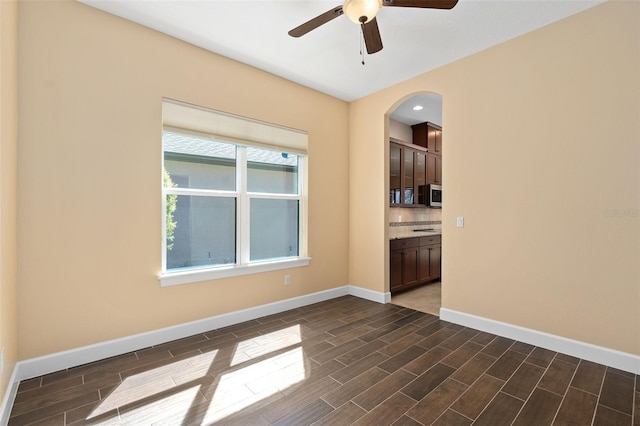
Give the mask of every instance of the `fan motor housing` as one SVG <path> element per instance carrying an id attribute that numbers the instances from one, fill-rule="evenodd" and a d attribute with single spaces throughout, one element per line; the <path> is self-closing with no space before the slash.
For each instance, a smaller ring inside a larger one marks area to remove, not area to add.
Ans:
<path id="1" fill-rule="evenodd" d="M 381 6 L 381 0 L 345 0 L 343 7 L 344 12 L 352 22 L 359 24 L 364 24 L 370 22 L 376 15 Z"/>

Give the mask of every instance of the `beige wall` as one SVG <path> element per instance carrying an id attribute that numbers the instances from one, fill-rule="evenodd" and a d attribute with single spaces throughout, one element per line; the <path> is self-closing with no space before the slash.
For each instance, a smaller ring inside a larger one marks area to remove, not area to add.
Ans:
<path id="1" fill-rule="evenodd" d="M 17 139 L 17 3 L 13 1 L 0 1 L 0 8 L 0 325 L 0 351 L 4 352 L 4 369 L 0 375 L 0 401 L 6 390 L 17 359 L 18 350 L 17 327 L 17 274 L 16 194 L 17 160 L 16 162 Z"/>
<path id="2" fill-rule="evenodd" d="M 429 91 L 443 95 L 443 126 L 446 130 L 444 176 L 447 203 L 443 213 L 443 303 L 445 307 L 640 355 L 640 219 L 632 214 L 609 218 L 605 212 L 640 209 L 639 145 L 640 135 L 640 64 L 639 3 L 611 2 L 349 104 L 210 53 L 75 2 L 22 2 L 19 7 L 20 93 L 18 206 L 20 211 L 18 265 L 20 292 L 18 296 L 19 359 L 25 359 L 340 286 L 348 283 L 378 291 L 388 290 L 388 147 L 384 115 L 412 94 Z M 283 287 L 283 271 L 160 289 L 156 276 L 160 268 L 160 109 L 163 96 L 309 131 L 310 149 L 310 267 L 291 270 L 292 286 Z M 6 2 L 2 2 L 2 210 L 16 200 L 9 187 L 15 167 L 5 168 L 4 148 L 15 149 L 15 134 L 4 127 L 16 117 L 3 107 L 13 94 L 7 95 Z M 5 330 L 5 315 L 15 316 L 15 287 L 3 266 L 15 261 L 15 252 L 2 251 L 2 344 L 15 353 L 15 336 Z M 465 216 L 465 229 L 455 229 L 455 216 Z"/>
<path id="3" fill-rule="evenodd" d="M 21 2 L 19 11 L 20 133 L 19 158 L 19 357 L 25 359 L 346 285 L 348 278 L 348 105 L 344 102 L 211 53 L 76 2 Z M 157 278 L 161 265 L 161 102 L 162 96 L 308 131 L 309 135 L 309 250 L 312 261 L 308 267 L 172 287 L 161 288 Z M 291 286 L 283 286 L 284 274 L 291 274 Z"/>
<path id="4" fill-rule="evenodd" d="M 639 355 L 640 347 L 640 131 L 640 3 L 612 1 L 357 101 L 350 104 L 350 180 L 351 184 L 350 283 L 382 292 L 388 288 L 388 275 L 382 273 L 389 255 L 385 237 L 386 159 L 384 115 L 405 97 L 415 92 L 430 91 L 443 95 L 444 190 L 446 203 L 443 209 L 443 307 Z M 455 216 L 465 216 L 465 229 L 455 228 Z M 620 217 L 608 216 L 614 210 Z"/>
<path id="5" fill-rule="evenodd" d="M 389 123 L 388 130 L 390 138 L 394 138 L 407 143 L 412 143 L 413 138 L 413 134 L 411 126 L 397 121 L 389 118 Z"/>

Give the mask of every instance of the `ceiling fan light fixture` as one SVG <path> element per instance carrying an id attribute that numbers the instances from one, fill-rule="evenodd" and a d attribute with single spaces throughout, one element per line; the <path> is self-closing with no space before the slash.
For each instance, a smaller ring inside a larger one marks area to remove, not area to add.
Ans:
<path id="1" fill-rule="evenodd" d="M 376 15 L 381 6 L 381 0 L 346 0 L 343 6 L 344 15 L 347 15 L 350 20 L 358 24 L 364 24 L 370 22 Z"/>

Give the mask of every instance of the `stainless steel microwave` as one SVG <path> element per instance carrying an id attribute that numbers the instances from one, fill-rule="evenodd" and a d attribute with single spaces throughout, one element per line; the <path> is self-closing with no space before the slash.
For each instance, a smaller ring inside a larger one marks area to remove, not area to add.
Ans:
<path id="1" fill-rule="evenodd" d="M 434 208 L 442 208 L 442 186 L 438 185 L 430 184 L 428 185 L 428 189 L 427 206 Z"/>

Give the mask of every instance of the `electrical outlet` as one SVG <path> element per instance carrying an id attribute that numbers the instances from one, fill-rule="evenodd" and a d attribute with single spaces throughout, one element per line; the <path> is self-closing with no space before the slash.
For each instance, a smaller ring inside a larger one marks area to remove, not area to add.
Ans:
<path id="1" fill-rule="evenodd" d="M 457 227 L 460 228 L 464 228 L 464 217 L 457 217 Z"/>
<path id="2" fill-rule="evenodd" d="M 290 275 L 285 275 L 284 278 L 284 284 L 285 286 L 289 286 L 291 282 L 291 278 Z"/>

